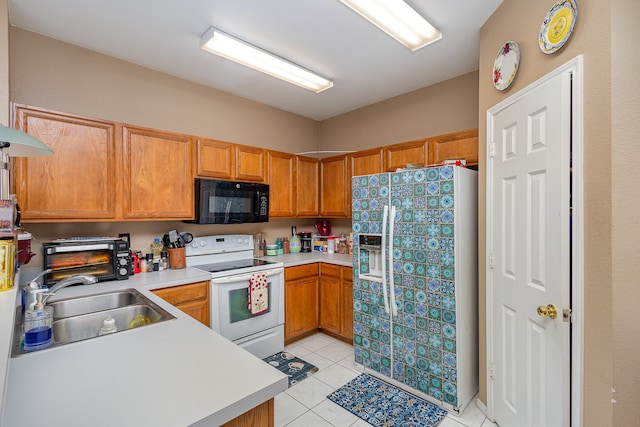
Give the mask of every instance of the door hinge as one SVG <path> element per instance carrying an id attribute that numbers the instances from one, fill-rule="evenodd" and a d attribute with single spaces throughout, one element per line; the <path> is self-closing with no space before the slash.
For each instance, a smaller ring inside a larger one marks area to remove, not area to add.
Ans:
<path id="1" fill-rule="evenodd" d="M 488 265 L 490 269 L 493 269 L 494 265 L 493 260 L 493 254 L 491 253 L 489 253 L 488 258 Z"/>
<path id="2" fill-rule="evenodd" d="M 492 362 L 489 367 L 489 373 L 488 371 L 489 377 L 489 378 L 493 379 L 494 377 L 494 365 Z"/>
<path id="3" fill-rule="evenodd" d="M 488 153 L 489 157 L 494 157 L 495 155 L 495 144 L 494 142 L 490 142 L 488 145 Z"/>
<path id="4" fill-rule="evenodd" d="M 570 309 L 563 309 L 562 312 L 562 316 L 563 322 L 572 322 L 572 310 Z"/>

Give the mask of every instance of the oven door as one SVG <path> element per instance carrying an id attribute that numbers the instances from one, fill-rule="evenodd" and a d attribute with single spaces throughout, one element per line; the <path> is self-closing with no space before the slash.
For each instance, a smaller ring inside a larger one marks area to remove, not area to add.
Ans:
<path id="1" fill-rule="evenodd" d="M 267 275 L 268 289 L 268 307 L 266 311 L 253 316 L 249 308 L 248 292 L 249 284 L 252 274 L 235 275 L 211 279 L 211 328 L 230 340 L 236 340 L 275 327 L 284 323 L 284 269 L 278 268 L 264 271 Z"/>

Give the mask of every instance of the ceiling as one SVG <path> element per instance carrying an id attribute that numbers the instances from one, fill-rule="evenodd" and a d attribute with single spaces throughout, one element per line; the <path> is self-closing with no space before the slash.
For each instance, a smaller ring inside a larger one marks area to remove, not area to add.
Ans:
<path id="1" fill-rule="evenodd" d="M 317 120 L 323 120 L 380 101 L 452 78 L 478 69 L 479 29 L 503 0 L 405 0 L 444 34 L 443 39 L 413 53 L 337 0 L 9 0 L 9 20 L 12 25 L 162 72 Z M 305 67 L 333 80 L 334 88 L 316 94 L 200 50 L 200 38 L 210 25 Z"/>

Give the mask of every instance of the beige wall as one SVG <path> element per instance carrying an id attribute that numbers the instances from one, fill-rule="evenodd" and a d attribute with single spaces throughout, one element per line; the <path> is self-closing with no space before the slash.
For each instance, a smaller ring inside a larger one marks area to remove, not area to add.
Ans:
<path id="1" fill-rule="evenodd" d="M 547 56 L 539 50 L 537 40 L 541 22 L 553 2 L 534 2 L 515 0 L 506 0 L 481 28 L 479 88 L 480 153 L 486 149 L 486 110 L 579 54 L 584 54 L 585 71 L 584 140 L 585 238 L 584 331 L 584 426 L 612 426 L 612 406 L 610 402 L 613 372 L 612 352 L 616 352 L 612 335 L 612 228 L 611 189 L 612 185 L 611 60 L 611 42 L 610 3 L 597 0 L 580 0 L 579 5 L 579 17 L 571 39 L 559 52 Z M 501 93 L 493 87 L 491 76 L 494 58 L 500 46 L 507 40 L 516 40 L 520 46 L 521 58 L 518 74 L 510 88 Z M 485 160 L 480 155 L 480 225 L 484 224 L 485 198 Z M 484 295 L 486 290 L 484 262 L 480 262 L 480 312 L 481 332 L 485 325 Z M 481 347 L 481 400 L 486 403 L 485 348 Z M 485 255 L 485 229 L 481 226 L 479 247 L 481 261 Z M 629 355 L 620 355 L 616 357 L 627 359 Z M 637 391 L 630 399 L 637 399 Z M 625 46 L 627 54 L 631 51 Z M 624 383 L 629 379 L 620 379 Z"/>
<path id="2" fill-rule="evenodd" d="M 612 144 L 612 265 L 613 361 L 613 386 L 616 390 L 615 398 L 618 403 L 613 406 L 614 426 L 636 426 L 640 419 L 640 405 L 637 400 L 640 387 L 640 365 L 637 360 L 640 353 L 640 311 L 637 306 L 640 301 L 640 287 L 638 283 L 640 268 L 637 246 L 640 239 L 640 192 L 640 175 L 638 168 L 640 157 L 640 145 L 637 140 L 640 133 L 640 84 L 637 79 L 640 68 L 640 29 L 636 23 L 640 13 L 640 3 L 636 0 L 613 0 L 612 5 L 612 37 L 611 41 L 612 63 Z"/>
<path id="3" fill-rule="evenodd" d="M 136 65 L 11 26 L 10 33 L 10 101 L 59 111 L 206 137 L 290 152 L 317 149 L 317 121 L 199 85 Z"/>
<path id="4" fill-rule="evenodd" d="M 8 28 L 8 17 L 7 0 L 0 0 L 0 125 L 9 125 L 9 51 Z"/>
<path id="5" fill-rule="evenodd" d="M 478 75 L 476 71 L 446 81 L 383 101 L 321 122 L 319 130 L 319 150 L 343 150 L 347 147 L 352 150 L 359 150 L 408 141 L 478 127 L 477 105 L 478 97 Z"/>

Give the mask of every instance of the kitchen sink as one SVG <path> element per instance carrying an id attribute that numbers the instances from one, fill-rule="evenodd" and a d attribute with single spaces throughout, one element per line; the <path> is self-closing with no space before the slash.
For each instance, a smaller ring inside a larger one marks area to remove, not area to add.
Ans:
<path id="1" fill-rule="evenodd" d="M 161 309 L 153 308 L 146 304 L 137 304 L 105 311 L 91 313 L 54 320 L 53 327 L 54 342 L 57 344 L 65 344 L 97 337 L 105 319 L 110 316 L 115 320 L 115 324 L 118 332 L 124 331 L 149 324 L 171 319 L 175 317 Z"/>
<path id="2" fill-rule="evenodd" d="M 105 293 L 82 297 L 64 299 L 50 302 L 46 305 L 54 307 L 53 336 L 54 341 L 52 347 L 60 346 L 84 340 L 91 339 L 107 335 L 100 335 L 104 320 L 110 317 L 114 320 L 118 333 L 125 332 L 131 329 L 176 318 L 135 289 L 127 289 L 127 290 Z M 21 310 L 19 306 L 16 311 L 12 357 L 28 354 L 22 349 L 23 325 Z"/>
<path id="3" fill-rule="evenodd" d="M 54 319 L 58 319 L 124 307 L 149 301 L 148 299 L 135 289 L 129 289 L 121 291 L 105 293 L 82 297 L 64 299 L 50 302 L 46 304 L 54 308 L 53 315 Z"/>

